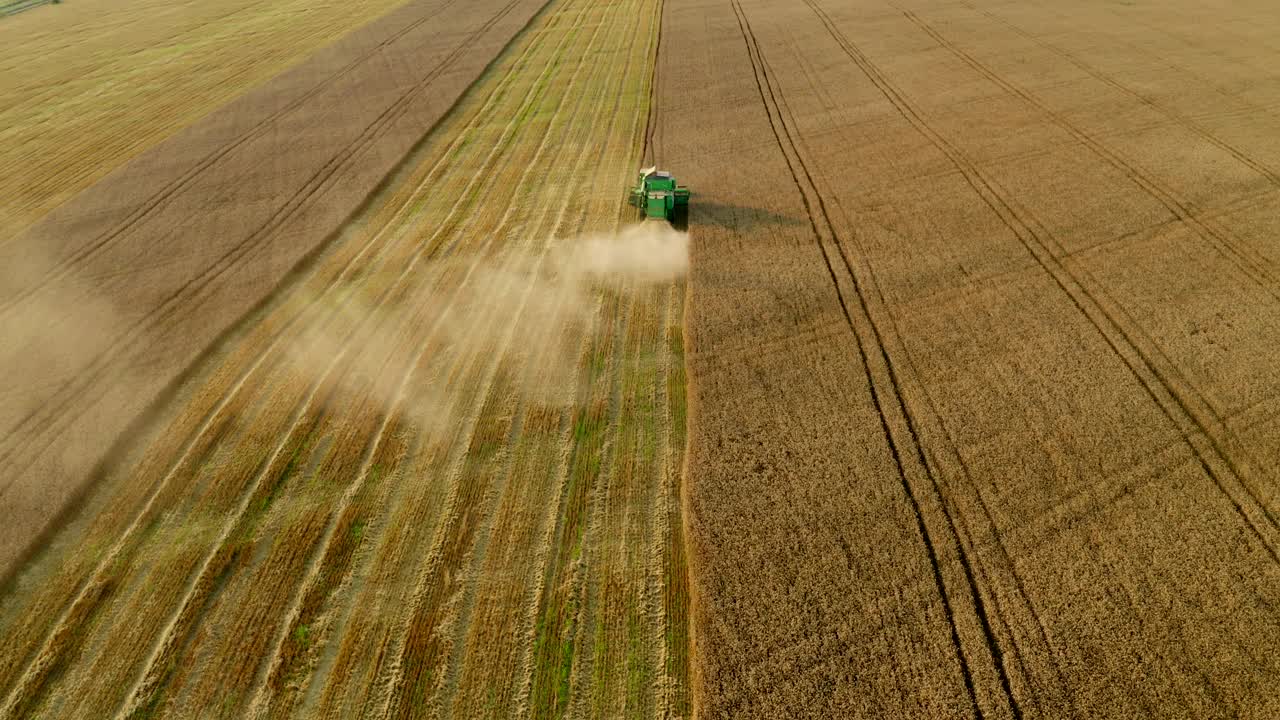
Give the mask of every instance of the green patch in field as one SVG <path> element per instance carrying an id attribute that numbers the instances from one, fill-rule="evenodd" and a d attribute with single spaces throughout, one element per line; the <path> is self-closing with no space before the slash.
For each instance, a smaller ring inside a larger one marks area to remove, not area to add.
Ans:
<path id="1" fill-rule="evenodd" d="M 643 625 L 634 603 L 628 612 L 627 629 L 628 642 L 627 665 L 627 708 L 633 712 L 644 705 L 646 691 L 651 685 L 651 671 L 645 649 L 643 634 Z"/>
<path id="2" fill-rule="evenodd" d="M 531 718 L 559 718 L 565 716 L 569 696 L 574 655 L 574 629 L 577 606 L 576 599 L 571 596 L 566 598 L 563 607 L 557 610 L 553 602 L 539 618 L 536 625 L 534 655 L 536 664 L 532 692 Z"/>

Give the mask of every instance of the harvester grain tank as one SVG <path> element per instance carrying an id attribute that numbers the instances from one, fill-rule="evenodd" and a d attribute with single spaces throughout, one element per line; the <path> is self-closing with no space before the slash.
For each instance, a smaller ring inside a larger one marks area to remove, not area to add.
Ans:
<path id="1" fill-rule="evenodd" d="M 629 199 L 630 204 L 642 209 L 646 220 L 655 219 L 676 222 L 682 221 L 687 212 L 690 195 L 689 188 L 677 184 L 676 180 L 670 172 L 660 171 L 655 167 L 641 169 L 636 186 L 630 188 Z"/>

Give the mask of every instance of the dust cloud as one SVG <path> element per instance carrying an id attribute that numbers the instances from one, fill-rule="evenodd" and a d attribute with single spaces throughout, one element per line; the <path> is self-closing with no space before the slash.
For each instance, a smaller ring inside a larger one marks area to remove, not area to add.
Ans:
<path id="1" fill-rule="evenodd" d="M 342 421 L 355 421 L 360 408 L 402 413 L 431 442 L 458 439 L 493 387 L 504 401 L 567 406 L 576 395 L 582 351 L 606 292 L 625 294 L 679 278 L 688 266 L 688 237 L 664 224 L 646 224 L 611 233 L 556 240 L 540 253 L 509 251 L 481 260 L 463 257 L 406 268 L 365 268 L 360 280 L 323 292 L 307 291 L 305 283 L 283 299 L 287 307 L 305 311 L 302 321 L 277 342 L 251 328 L 235 342 L 267 343 L 274 349 L 241 390 L 294 403 L 295 399 L 278 393 L 291 378 L 324 391 L 316 396 Z M 82 416 L 71 429 L 55 437 L 56 393 L 88 370 L 94 359 L 130 332 L 140 310 L 125 313 L 121 298 L 109 289 L 119 279 L 60 271 L 58 260 L 0 244 L 0 406 L 0 452 L 10 477 L 0 483 L 0 507 L 13 521 L 13 532 L 0 532 L 0 571 L 7 567 L 26 542 L 27 533 L 77 488 L 88 468 L 124 430 L 155 390 L 157 370 L 143 346 L 127 352 L 105 367 L 81 405 L 67 408 Z M 401 287 L 388 300 L 369 290 L 370 286 Z M 191 388 L 196 394 L 227 388 Z"/>
<path id="2" fill-rule="evenodd" d="M 115 302 L 91 279 L 58 271 L 58 259 L 15 243 L 0 241 L 0 469 L 0 517 L 6 518 L 0 531 L 0 578 L 13 568 L 45 525 L 83 486 L 84 478 L 135 416 L 136 408 L 125 402 L 140 396 L 136 375 L 149 369 L 107 364 L 102 366 L 94 388 L 72 384 L 93 367 L 93 361 L 128 330 Z"/>
<path id="3" fill-rule="evenodd" d="M 571 276 L 594 279 L 598 281 L 616 283 L 622 282 L 661 283 L 677 279 L 688 270 L 688 236 L 665 223 L 647 222 L 641 224 L 628 226 L 618 233 L 586 236 L 573 243 L 568 255 L 568 272 Z"/>
<path id="4" fill-rule="evenodd" d="M 339 293 L 330 298 L 287 353 L 295 370 L 337 385 L 336 413 L 350 404 L 376 402 L 386 411 L 399 410 L 425 435 L 444 441 L 456 434 L 465 419 L 480 410 L 485 388 L 500 382 L 508 399 L 559 407 L 570 405 L 582 380 L 578 371 L 585 339 L 599 314 L 604 293 L 628 294 L 680 279 L 688 269 L 688 235 L 664 223 L 649 222 L 628 226 L 615 233 L 597 233 L 552 241 L 543 253 L 507 252 L 497 259 L 458 258 L 411 270 L 405 280 L 411 289 L 396 301 L 372 303 Z"/>
<path id="5" fill-rule="evenodd" d="M 289 301 L 307 309 L 304 321 L 278 349 L 283 369 L 337 388 L 338 411 L 367 395 L 384 408 L 401 407 L 422 427 L 446 433 L 463 413 L 477 410 L 482 385 L 496 378 L 530 401 L 559 404 L 573 400 L 583 340 L 599 311 L 602 292 L 627 293 L 680 278 L 688 266 L 688 236 L 661 222 L 627 226 L 619 231 L 554 240 L 540 253 L 509 251 L 492 258 L 463 257 L 422 264 L 408 271 L 392 301 L 376 301 L 364 286 L 370 275 L 335 291 L 315 292 L 301 287 Z M 79 374 L 101 352 L 130 329 L 99 278 L 84 278 L 73 272 L 58 272 L 54 258 L 0 250 L 0 362 L 8 370 L 0 376 L 0 430 L 11 444 L 29 416 L 43 409 L 58 386 Z M 116 367 L 103 380 L 112 384 L 111 399 L 141 387 L 149 369 L 144 365 Z M 283 379 L 268 361 L 250 386 L 267 394 Z M 82 442 L 64 439 L 58 460 L 64 466 L 80 455 Z M 100 430 L 109 436 L 121 429 L 126 418 L 103 417 Z M 387 288 L 405 268 L 390 268 L 371 284 Z M 33 283 L 53 275 L 37 288 Z"/>
<path id="6" fill-rule="evenodd" d="M 5 370 L 0 375 L 0 431 L 7 439 L 30 414 L 42 409 L 60 383 L 76 375 L 99 352 L 127 329 L 113 303 L 90 282 L 71 273 L 56 273 L 57 264 L 54 259 L 21 247 L 0 248 L 0 365 Z"/>

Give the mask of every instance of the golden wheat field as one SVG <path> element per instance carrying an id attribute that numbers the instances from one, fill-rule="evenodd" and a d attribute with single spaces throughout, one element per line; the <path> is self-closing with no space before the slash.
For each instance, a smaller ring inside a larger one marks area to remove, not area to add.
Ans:
<path id="1" fill-rule="evenodd" d="M 1182 0 L 687 0 L 370 0 L 330 4 L 63 0 L 0 19 L 0 718 L 1271 718 L 1280 716 L 1280 319 L 1280 9 L 1260 0 L 1213 6 Z M 642 221 L 626 194 L 646 165 L 670 171 L 693 191 L 687 222 Z"/>

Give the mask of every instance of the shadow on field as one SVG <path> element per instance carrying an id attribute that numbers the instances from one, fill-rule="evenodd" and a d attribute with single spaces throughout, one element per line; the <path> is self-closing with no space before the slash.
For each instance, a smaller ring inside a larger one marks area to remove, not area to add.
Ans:
<path id="1" fill-rule="evenodd" d="M 696 197 L 691 200 L 689 213 L 697 224 L 714 225 L 746 232 L 770 226 L 793 226 L 806 224 L 804 217 L 794 217 L 783 215 L 764 209 L 716 202 L 700 201 Z M 676 227 L 683 231 L 687 227 Z"/>

